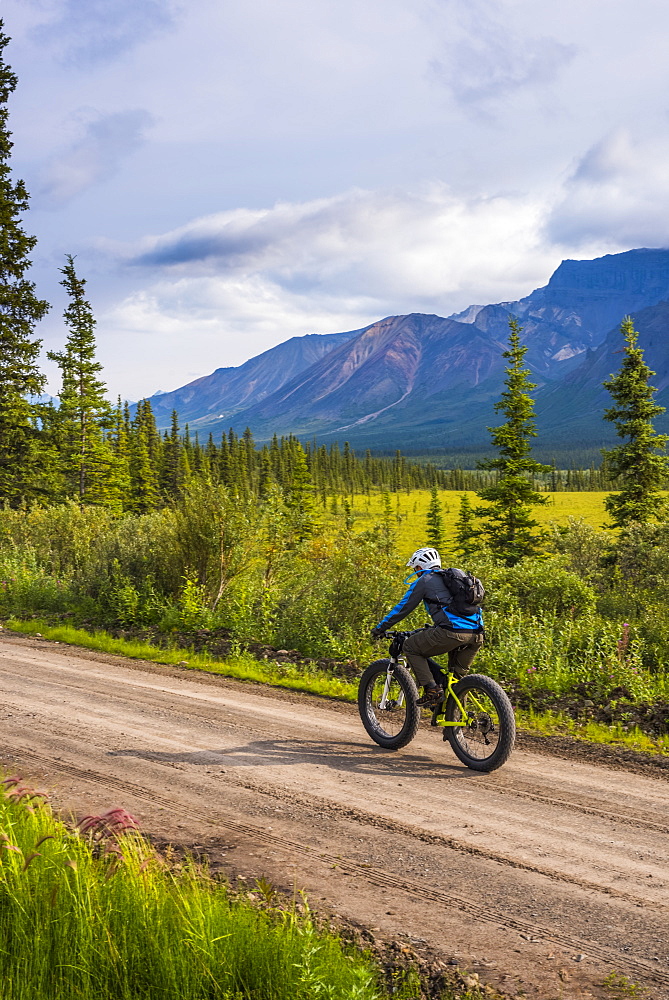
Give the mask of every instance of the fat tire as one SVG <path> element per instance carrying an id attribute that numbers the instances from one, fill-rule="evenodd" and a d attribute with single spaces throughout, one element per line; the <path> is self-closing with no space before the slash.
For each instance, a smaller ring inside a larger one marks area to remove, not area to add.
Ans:
<path id="1" fill-rule="evenodd" d="M 516 731 L 514 711 L 508 696 L 496 681 L 484 675 L 474 674 L 464 677 L 452 688 L 458 697 L 470 690 L 479 690 L 485 693 L 495 705 L 499 721 L 499 736 L 496 748 L 488 758 L 479 758 L 471 756 L 458 741 L 454 727 L 447 727 L 447 737 L 454 752 L 461 762 L 470 768 L 478 771 L 489 772 L 501 767 L 508 759 L 514 747 Z M 453 698 L 449 695 L 444 712 L 447 721 L 455 721 L 459 710 Z"/>
<path id="2" fill-rule="evenodd" d="M 405 723 L 399 733 L 394 736 L 387 735 L 371 713 L 371 693 L 376 679 L 387 671 L 389 659 L 383 659 L 374 662 L 367 667 L 361 676 L 358 689 L 358 708 L 363 725 L 371 738 L 381 747 L 391 750 L 398 750 L 410 743 L 417 731 L 421 714 L 416 702 L 418 695 L 416 684 L 410 672 L 402 665 L 394 666 L 393 675 L 403 692 L 406 711 Z"/>

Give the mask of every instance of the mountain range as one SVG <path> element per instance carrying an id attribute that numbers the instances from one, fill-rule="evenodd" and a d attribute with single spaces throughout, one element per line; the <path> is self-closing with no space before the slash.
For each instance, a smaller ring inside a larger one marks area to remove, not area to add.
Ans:
<path id="1" fill-rule="evenodd" d="M 294 337 L 236 367 L 223 368 L 178 389 L 150 397 L 159 427 L 168 427 L 173 408 L 194 433 L 219 435 L 231 426 L 240 433 L 248 425 L 258 441 L 290 433 L 323 441 L 348 440 L 353 447 L 386 451 L 400 448 L 409 454 L 478 452 L 489 448 L 488 426 L 499 421 L 492 407 L 502 391 L 509 316 L 517 316 L 523 328 L 522 338 L 528 349 L 526 361 L 537 387 L 534 395 L 542 450 L 596 449 L 615 440 L 613 428 L 602 422 L 602 411 L 611 401 L 600 383 L 619 367 L 623 343 L 619 330 L 622 317 L 632 314 L 649 365 L 657 374 L 658 402 L 669 405 L 669 250 L 644 248 L 584 261 L 564 260 L 545 285 L 520 300 L 471 307 L 448 318 L 418 313 L 388 317 L 357 331 Z M 669 421 L 660 418 L 657 428 L 669 427 Z"/>

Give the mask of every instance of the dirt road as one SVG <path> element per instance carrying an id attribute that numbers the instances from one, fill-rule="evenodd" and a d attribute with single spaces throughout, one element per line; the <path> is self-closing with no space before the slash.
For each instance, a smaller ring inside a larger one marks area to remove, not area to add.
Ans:
<path id="1" fill-rule="evenodd" d="M 146 833 L 208 853 L 213 868 L 306 890 L 314 906 L 366 924 L 375 934 L 433 947 L 444 959 L 477 971 L 483 982 L 542 998 L 610 995 L 597 986 L 613 969 L 650 988 L 652 997 L 669 998 L 669 780 L 516 750 L 506 767 L 488 776 L 461 767 L 439 733 L 426 727 L 406 750 L 389 754 L 368 741 L 353 707 L 228 681 L 211 675 L 138 663 L 1 632 L 0 637 L 0 765 L 15 768 L 53 790 L 55 804 L 79 814 L 123 805 L 136 815 Z"/>

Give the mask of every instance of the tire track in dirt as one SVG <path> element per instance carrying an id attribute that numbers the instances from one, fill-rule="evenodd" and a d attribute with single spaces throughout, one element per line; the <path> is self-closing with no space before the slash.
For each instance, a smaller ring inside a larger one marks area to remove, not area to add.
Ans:
<path id="1" fill-rule="evenodd" d="M 661 911 L 669 912 L 669 904 L 636 896 L 631 893 L 558 870 L 526 861 L 495 850 L 417 827 L 344 803 L 336 802 L 313 793 L 308 796 L 270 784 L 246 779 L 227 773 L 225 783 L 282 801 L 287 801 L 308 809 L 316 806 L 331 815 L 351 819 L 364 825 L 406 835 L 427 844 L 441 845 L 462 854 L 493 861 L 503 866 L 533 873 L 554 881 L 573 885 L 585 890 L 602 894 L 632 903 L 637 906 L 646 906 Z M 143 758 L 164 767 L 174 766 L 160 757 L 159 753 L 153 754 L 149 751 L 143 754 Z M 604 869 L 609 876 L 613 875 L 625 879 L 629 874 L 608 864 Z M 595 815 L 618 823 L 618 814 L 593 809 Z M 637 825 L 655 832 L 668 832 L 665 827 L 640 821 Z M 226 728 L 241 731 L 247 738 L 254 730 L 226 723 Z M 571 803 L 542 796 L 541 801 L 571 806 Z M 285 737 L 286 733 L 272 734 L 264 729 L 255 732 L 264 736 Z M 485 786 L 494 792 L 499 790 L 497 784 Z M 85 772 L 75 768 L 73 775 L 80 776 Z M 532 793 L 522 793 L 521 797 L 536 798 Z M 103 783 L 103 776 L 98 776 L 97 783 Z M 100 745 L 99 749 L 104 755 L 106 748 Z M 54 764 L 53 760 L 45 758 L 45 762 Z M 167 806 L 172 800 L 161 800 Z M 590 813 L 584 809 L 576 811 Z M 131 787 L 122 785 L 126 790 Z"/>
<path id="2" fill-rule="evenodd" d="M 427 844 L 440 845 L 462 854 L 489 860 L 504 866 L 532 873 L 556 882 L 574 885 L 582 889 L 662 911 L 669 912 L 669 905 L 647 898 L 641 898 L 629 892 L 553 868 L 532 862 L 498 851 L 397 821 L 378 813 L 367 812 L 347 803 L 340 803 L 311 792 L 308 796 L 270 784 L 251 781 L 226 773 L 226 783 L 310 809 L 315 804 L 333 816 L 349 818 L 364 825 L 406 835 Z M 495 794 L 539 802 L 619 823 L 621 819 L 618 813 L 589 807 L 574 802 L 538 794 L 533 791 L 511 789 L 498 782 L 477 778 L 477 788 L 483 787 Z M 264 726 L 240 725 L 228 720 L 217 723 L 229 732 L 239 732 L 247 740 L 252 735 L 283 740 L 292 733 L 297 739 L 303 735 L 303 730 L 289 725 L 274 731 Z M 666 826 L 640 819 L 632 825 L 654 832 L 669 833 Z M 171 766 L 159 752 L 142 752 L 143 758 L 161 766 Z M 610 877 L 628 878 L 630 874 L 615 867 L 609 863 L 602 869 Z M 124 693 L 124 702 L 144 707 L 146 701 L 134 690 L 131 697 Z M 216 752 L 203 745 L 200 752 L 217 757 Z M 101 745 L 95 748 L 105 755 L 107 746 Z M 340 748 L 339 753 L 343 758 L 347 755 Z"/>
<path id="3" fill-rule="evenodd" d="M 536 803 L 612 822 L 669 836 L 669 825 L 652 820 L 647 817 L 636 814 L 630 815 L 623 811 L 609 810 L 572 799 L 563 799 L 547 795 L 530 787 L 522 789 L 505 785 L 503 781 L 498 779 L 492 781 L 481 776 L 477 778 L 477 786 L 495 794 L 513 799 L 538 802 Z M 250 735 L 281 740 L 289 734 L 299 739 L 303 734 L 303 729 L 284 724 L 283 729 L 272 729 L 271 724 L 256 725 L 250 724 L 246 720 L 242 725 L 227 718 L 224 722 L 217 718 L 217 725 L 229 731 L 236 731 L 246 737 Z M 124 690 L 124 701 L 140 708 L 144 708 L 146 704 L 146 689 L 154 690 L 151 686 L 139 683 L 135 690 Z M 70 693 L 76 690 L 86 694 L 89 688 L 85 687 L 64 679 L 50 682 Z M 658 773 L 657 780 L 666 782 L 666 778 Z M 169 688 L 164 688 L 164 694 L 173 694 Z M 357 718 L 357 712 L 352 707 L 351 714 Z M 3 710 L 11 707 L 9 703 L 5 703 Z M 468 794 L 468 790 L 464 789 L 464 794 Z M 340 756 L 344 755 L 340 749 Z M 206 707 L 206 701 L 202 708 Z"/>
<path id="4" fill-rule="evenodd" d="M 630 902 L 637 906 L 649 907 L 669 912 L 669 905 L 656 901 L 644 899 L 610 886 L 603 885 L 562 872 L 529 863 L 513 857 L 407 824 L 313 795 L 309 797 L 286 791 L 273 786 L 225 775 L 227 783 L 283 801 L 287 801 L 305 808 L 317 808 L 333 815 L 355 820 L 360 824 L 404 835 L 428 844 L 440 845 L 460 853 L 493 861 L 501 865 L 537 874 L 555 881 L 567 883 L 589 891 L 599 893 Z M 606 871 L 624 877 L 625 873 L 607 866 Z"/>
<path id="5" fill-rule="evenodd" d="M 123 792 L 153 804 L 159 803 L 185 819 L 192 818 L 233 835 L 248 838 L 291 856 L 299 856 L 312 862 L 317 859 L 340 874 L 362 879 L 375 886 L 397 890 L 433 904 L 437 902 L 468 913 L 477 920 L 514 930 L 529 940 L 540 940 L 578 952 L 584 951 L 588 955 L 620 971 L 647 978 L 656 984 L 669 987 L 669 973 L 664 972 L 653 963 L 629 956 L 590 941 L 577 939 L 541 924 L 510 916 L 507 912 L 486 905 L 485 909 L 475 909 L 470 898 L 405 879 L 378 868 L 341 857 L 247 824 L 218 818 L 213 820 L 207 813 L 190 809 L 183 813 L 176 809 L 174 799 L 163 795 L 136 783 L 110 775 L 103 775 L 27 749 L 21 753 L 25 758 L 81 780 Z M 610 893 L 638 906 L 650 906 L 648 902 L 614 890 Z M 565 879 L 588 890 L 608 893 L 607 888 L 569 878 Z M 257 783 L 235 780 L 236 784 L 262 794 L 268 793 Z M 466 851 L 503 863 L 507 862 L 478 849 L 470 852 L 469 845 L 461 845 Z M 397 823 L 398 831 L 416 838 L 416 830 Z M 360 814 L 362 822 L 369 822 L 370 815 L 376 824 L 377 817 L 353 809 Z M 435 835 L 436 841 L 451 847 L 448 839 Z M 420 834 L 419 840 L 432 836 Z M 396 825 L 389 820 L 391 830 Z M 346 811 L 349 818 L 357 818 Z M 276 797 L 276 790 L 269 792 Z"/>
<path id="6" fill-rule="evenodd" d="M 635 829 L 642 828 L 649 831 L 669 835 L 669 826 L 652 821 L 646 818 L 617 811 L 609 811 L 570 800 L 556 798 L 544 795 L 538 792 L 506 787 L 500 784 L 487 783 L 483 779 L 478 785 L 494 793 L 515 798 L 528 800 L 553 807 L 567 809 L 571 812 L 592 816 L 612 822 L 634 827 Z"/>

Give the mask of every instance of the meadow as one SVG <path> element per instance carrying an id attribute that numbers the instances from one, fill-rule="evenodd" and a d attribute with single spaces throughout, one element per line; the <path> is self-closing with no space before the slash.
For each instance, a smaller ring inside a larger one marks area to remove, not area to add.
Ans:
<path id="1" fill-rule="evenodd" d="M 552 523 L 565 526 L 570 518 L 580 519 L 594 528 L 608 527 L 611 523 L 604 506 L 608 492 L 556 492 L 547 494 L 549 503 L 535 509 L 533 516 L 542 527 L 547 527 Z M 425 544 L 426 518 L 431 496 L 430 490 L 410 490 L 388 494 L 398 550 L 409 554 L 417 548 Z M 354 495 L 349 500 L 356 530 L 362 530 L 381 522 L 384 516 L 384 501 L 382 493 L 367 495 Z M 461 496 L 465 493 L 473 506 L 482 505 L 473 491 L 461 491 L 439 490 L 438 494 L 442 509 L 447 551 L 453 552 L 453 541 Z"/>

